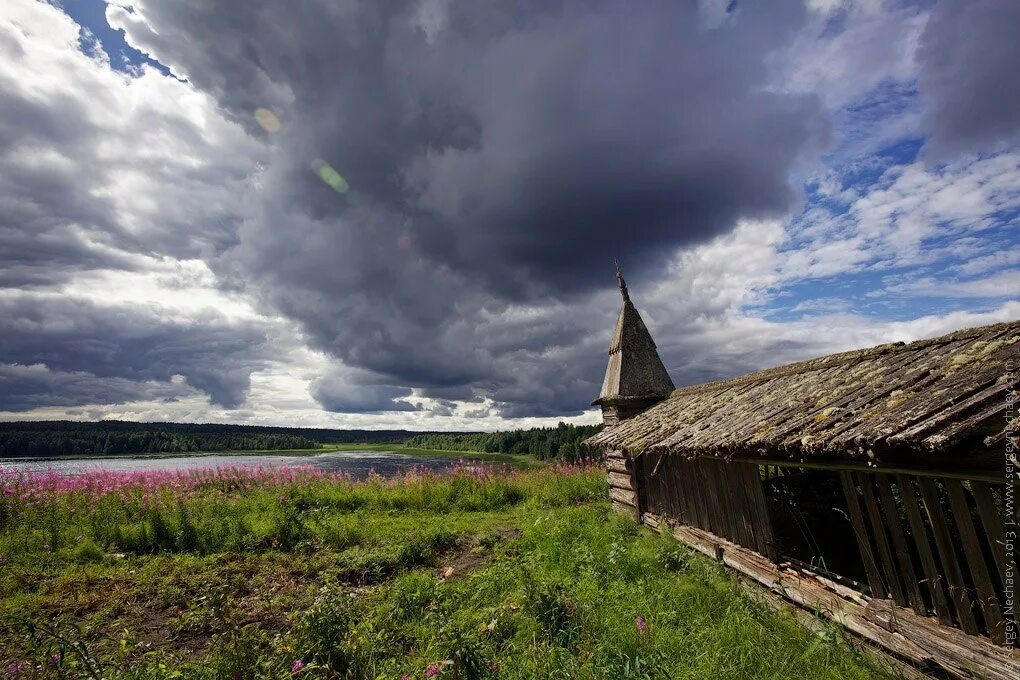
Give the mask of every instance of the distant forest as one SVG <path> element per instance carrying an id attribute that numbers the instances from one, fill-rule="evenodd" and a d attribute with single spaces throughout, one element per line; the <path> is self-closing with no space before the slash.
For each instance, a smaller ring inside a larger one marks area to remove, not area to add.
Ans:
<path id="1" fill-rule="evenodd" d="M 459 451 L 473 451 L 495 453 L 530 454 L 541 459 L 562 458 L 573 460 L 587 453 L 580 442 L 601 430 L 601 425 L 575 426 L 561 422 L 557 427 L 493 432 L 489 433 L 423 433 L 412 436 L 405 441 L 405 446 L 420 448 Z"/>
<path id="2" fill-rule="evenodd" d="M 143 423 L 120 421 L 80 422 L 64 421 L 0 422 L 0 456 L 5 458 L 104 455 L 118 455 L 199 452 L 304 449 L 319 448 L 321 444 L 348 443 L 401 443 L 414 433 L 401 430 L 342 430 L 213 424 Z"/>
<path id="3" fill-rule="evenodd" d="M 555 458 L 575 459 L 583 453 L 580 442 L 596 433 L 602 426 L 576 426 L 560 423 L 558 427 L 485 433 L 445 432 L 413 432 L 405 430 L 339 430 L 316 428 L 297 428 L 218 424 L 144 423 L 121 421 L 80 422 L 65 421 L 0 422 L 0 458 L 31 458 L 239 451 L 305 449 L 319 448 L 324 444 L 402 444 L 411 447 L 431 449 L 528 454 L 544 459 Z"/>

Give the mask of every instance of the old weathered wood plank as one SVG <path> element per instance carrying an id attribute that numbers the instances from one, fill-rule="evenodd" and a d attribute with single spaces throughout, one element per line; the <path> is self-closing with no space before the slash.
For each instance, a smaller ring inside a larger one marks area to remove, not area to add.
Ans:
<path id="1" fill-rule="evenodd" d="M 746 547 L 753 549 L 761 553 L 766 554 L 765 544 L 761 535 L 755 504 L 755 488 L 758 484 L 757 479 L 757 466 L 748 464 L 733 464 L 735 471 L 735 483 L 740 492 L 740 503 L 742 515 L 745 523 L 749 542 Z"/>
<path id="2" fill-rule="evenodd" d="M 849 472 L 841 472 L 840 477 L 847 503 L 852 526 L 855 534 L 870 588 L 874 597 L 881 598 L 885 597 L 889 592 L 882 579 L 876 561 L 870 538 L 867 532 L 854 480 Z"/>
<path id="3" fill-rule="evenodd" d="M 899 574 L 902 577 L 911 608 L 921 616 L 927 615 L 928 611 L 921 592 L 919 580 L 915 571 L 899 515 L 899 511 L 892 494 L 892 485 L 893 479 L 887 475 L 875 475 L 882 506 L 897 562 Z"/>
<path id="4" fill-rule="evenodd" d="M 778 559 L 778 547 L 775 540 L 772 524 L 772 520 L 768 508 L 763 485 L 758 465 L 753 465 L 751 475 L 753 487 L 752 494 L 752 501 L 756 526 L 756 534 L 760 534 L 760 540 L 762 544 L 761 552 L 774 562 Z"/>
<path id="5" fill-rule="evenodd" d="M 626 474 L 630 472 L 628 465 L 627 460 L 621 457 L 609 457 L 606 462 L 607 470 L 610 472 L 614 472 Z"/>
<path id="6" fill-rule="evenodd" d="M 927 529 L 922 518 L 917 498 L 910 477 L 906 475 L 898 475 L 897 480 L 901 495 L 906 511 L 915 545 L 921 562 L 927 588 L 930 594 L 936 616 L 943 625 L 952 625 L 953 621 L 949 603 L 946 597 L 944 579 L 938 572 L 931 549 Z"/>
<path id="7" fill-rule="evenodd" d="M 733 462 L 750 462 L 762 464 L 767 462 L 778 470 L 794 468 L 870 473 L 880 472 L 888 474 L 908 474 L 919 477 L 923 476 L 942 479 L 947 478 L 958 479 L 970 481 L 976 480 L 994 484 L 1004 484 L 1005 480 L 1001 473 L 991 473 L 986 470 L 974 470 L 961 467 L 950 470 L 944 467 L 924 468 L 901 468 L 883 465 L 876 467 L 869 464 L 846 461 L 827 461 L 823 462 L 803 461 L 789 462 L 757 457 L 744 457 L 731 457 Z"/>
<path id="8" fill-rule="evenodd" d="M 636 494 L 632 491 L 628 491 L 616 488 L 610 488 L 610 497 L 615 501 L 628 505 L 636 510 Z"/>
<path id="9" fill-rule="evenodd" d="M 918 478 L 923 503 L 932 528 L 940 561 L 947 579 L 950 596 L 956 610 L 959 624 L 967 633 L 978 634 L 979 630 L 974 615 L 974 603 L 964 581 L 962 573 L 945 519 L 934 481 L 929 478 Z"/>
<path id="10" fill-rule="evenodd" d="M 983 637 L 965 635 L 956 629 L 938 625 L 931 619 L 919 616 L 907 608 L 874 607 L 873 601 L 862 604 L 852 598 L 843 597 L 826 587 L 822 580 L 788 573 L 759 554 L 703 530 L 684 526 L 670 526 L 647 514 L 644 519 L 649 526 L 661 531 L 667 531 L 696 550 L 714 558 L 721 557 L 724 564 L 783 597 L 790 602 L 838 623 L 857 635 L 878 645 L 901 658 L 923 667 L 933 664 L 958 678 L 984 678 L 988 680 L 1014 680 L 1020 676 L 1020 651 L 995 645 Z"/>
<path id="11" fill-rule="evenodd" d="M 626 474 L 611 472 L 607 475 L 609 485 L 617 488 L 621 488 L 627 490 L 635 490 L 633 484 L 632 479 L 630 474 Z"/>
<path id="12" fill-rule="evenodd" d="M 880 564 L 887 585 L 895 602 L 901 606 L 907 606 L 908 602 L 897 572 L 891 547 L 887 536 L 885 524 L 877 503 L 872 486 L 870 475 L 857 475 L 857 480 L 861 488 L 870 525 L 871 533 L 874 538 L 878 552 Z"/>
<path id="13" fill-rule="evenodd" d="M 967 502 L 964 489 L 961 483 L 955 480 L 946 480 L 945 484 L 949 497 L 955 523 L 965 549 L 964 552 L 978 596 L 978 601 L 984 616 L 986 626 L 992 639 L 1002 645 L 1005 641 L 1005 625 L 995 586 L 992 581 L 984 557 L 980 541 L 975 528 L 970 508 Z"/>
<path id="14" fill-rule="evenodd" d="M 1000 582 L 1005 582 L 1006 576 L 1010 569 L 1004 525 L 1004 521 L 997 508 L 990 485 L 982 482 L 971 482 L 971 489 L 984 527 L 990 543 L 999 573 Z"/>

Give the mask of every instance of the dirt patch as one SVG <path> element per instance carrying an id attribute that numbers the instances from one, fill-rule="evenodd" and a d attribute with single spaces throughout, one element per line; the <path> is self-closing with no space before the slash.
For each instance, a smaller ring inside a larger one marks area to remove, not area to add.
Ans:
<path id="1" fill-rule="evenodd" d="M 459 544 L 454 550 L 444 555 L 436 572 L 439 577 L 444 580 L 452 580 L 462 577 L 468 573 L 480 569 L 490 562 L 493 556 L 495 546 L 511 541 L 522 533 L 517 529 L 504 529 L 492 535 Z"/>

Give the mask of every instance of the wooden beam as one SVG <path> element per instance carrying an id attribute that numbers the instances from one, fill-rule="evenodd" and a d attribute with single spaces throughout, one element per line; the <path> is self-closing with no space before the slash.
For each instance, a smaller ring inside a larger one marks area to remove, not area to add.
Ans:
<path id="1" fill-rule="evenodd" d="M 626 459 L 617 457 L 610 458 L 607 458 L 606 467 L 609 472 L 616 472 L 625 474 L 629 474 L 630 471 Z"/>
<path id="2" fill-rule="evenodd" d="M 945 483 L 949 496 L 955 522 L 963 544 L 966 558 L 989 633 L 993 640 L 1000 644 L 1005 644 L 1005 625 L 997 594 L 989 573 L 962 484 L 955 480 L 950 480 Z"/>
<path id="3" fill-rule="evenodd" d="M 608 482 L 610 486 L 629 490 L 634 490 L 631 475 L 613 472 L 609 472 L 607 476 Z"/>
<path id="4" fill-rule="evenodd" d="M 610 487 L 610 496 L 613 500 L 630 506 L 636 509 L 636 494 L 632 491 L 625 490 L 613 487 Z"/>
<path id="5" fill-rule="evenodd" d="M 878 466 L 842 461 L 831 462 L 779 460 L 741 456 L 726 459 L 735 462 L 748 462 L 771 465 L 782 468 L 797 468 L 868 473 L 907 474 L 922 477 L 954 479 L 969 481 L 980 481 L 992 484 L 1006 484 L 1005 473 L 994 474 L 986 470 L 944 470 L 917 468 L 909 468 Z"/>
<path id="6" fill-rule="evenodd" d="M 918 501 L 910 477 L 906 475 L 899 475 L 897 479 L 900 492 L 907 514 L 914 540 L 921 562 L 926 584 L 931 596 L 936 616 L 942 625 L 952 625 L 953 621 L 944 586 L 944 577 L 940 575 L 936 566 L 930 544 L 927 529 L 921 516 Z"/>
<path id="7" fill-rule="evenodd" d="M 885 523 L 879 509 L 872 485 L 872 477 L 858 475 L 858 480 L 860 484 L 870 524 L 871 532 L 875 539 L 885 580 L 896 603 L 902 606 L 906 606 L 908 602 L 893 560 L 892 550 L 885 529 Z"/>
<path id="8" fill-rule="evenodd" d="M 921 593 L 919 580 L 915 572 L 900 518 L 899 511 L 892 494 L 892 477 L 883 474 L 876 477 L 881 502 L 899 569 L 911 607 L 919 615 L 923 616 L 927 615 L 927 608 Z"/>
<path id="9" fill-rule="evenodd" d="M 978 634 L 979 630 L 973 613 L 974 605 L 963 578 L 949 530 L 944 518 L 934 481 L 929 478 L 918 478 L 924 506 L 932 528 L 940 560 L 947 578 L 950 595 L 955 607 L 960 625 L 967 633 Z"/>
<path id="10" fill-rule="evenodd" d="M 999 514 L 990 486 L 982 482 L 973 482 L 971 488 L 981 519 L 989 540 L 999 573 L 1001 582 L 1005 583 L 1006 575 L 1010 570 L 1004 526 L 1004 520 Z"/>
<path id="11" fill-rule="evenodd" d="M 840 477 L 848 505 L 851 522 L 857 541 L 863 564 L 873 596 L 880 598 L 884 597 L 889 593 L 881 577 L 864 521 L 855 484 L 849 472 L 841 472 Z"/>
<path id="12" fill-rule="evenodd" d="M 982 637 L 963 634 L 959 630 L 939 625 L 932 619 L 919 616 L 909 609 L 860 595 L 855 598 L 841 596 L 820 579 L 785 570 L 754 551 L 742 547 L 704 530 L 681 525 L 670 525 L 657 516 L 646 514 L 641 519 L 651 528 L 669 533 L 696 550 L 721 561 L 727 566 L 802 608 L 838 623 L 856 635 L 876 644 L 892 654 L 921 668 L 935 666 L 955 677 L 964 679 L 1013 680 L 1020 676 L 1020 650 L 1001 647 Z"/>

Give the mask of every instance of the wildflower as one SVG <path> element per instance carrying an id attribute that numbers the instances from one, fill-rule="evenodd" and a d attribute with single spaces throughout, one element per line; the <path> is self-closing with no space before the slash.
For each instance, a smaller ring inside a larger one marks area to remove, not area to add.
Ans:
<path id="1" fill-rule="evenodd" d="M 293 664 L 291 670 L 292 675 L 296 675 L 301 672 L 304 667 L 303 661 L 299 659 L 296 659 Z"/>
<path id="2" fill-rule="evenodd" d="M 638 615 L 635 619 L 635 625 L 638 632 L 643 635 L 646 634 L 648 626 L 646 620 L 642 616 Z"/>
<path id="3" fill-rule="evenodd" d="M 61 658 L 61 653 L 53 653 L 49 659 L 49 663 L 51 667 L 56 668 L 60 664 Z"/>
<path id="4" fill-rule="evenodd" d="M 437 676 L 440 672 L 440 664 L 434 662 L 429 664 L 424 675 L 429 678 Z"/>

